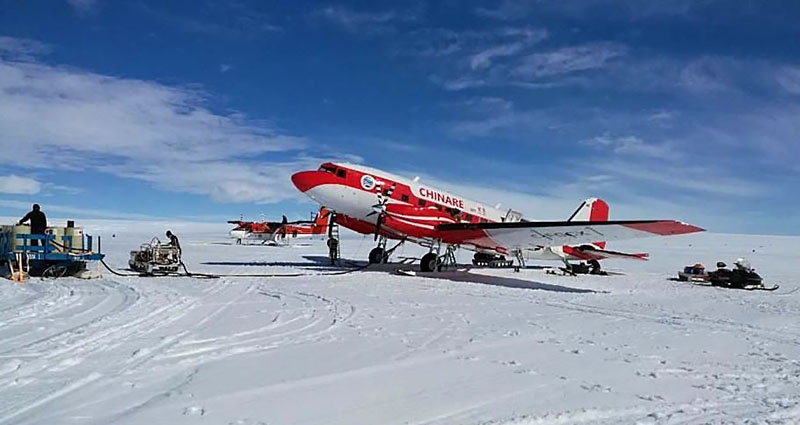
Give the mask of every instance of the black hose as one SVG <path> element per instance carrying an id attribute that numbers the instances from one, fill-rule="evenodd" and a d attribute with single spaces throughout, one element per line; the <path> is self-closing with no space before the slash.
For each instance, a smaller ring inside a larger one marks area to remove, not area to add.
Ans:
<path id="1" fill-rule="evenodd" d="M 117 276 L 126 277 L 188 277 L 207 278 L 211 279 L 215 278 L 230 277 L 267 278 L 287 278 L 313 276 L 324 276 L 343 275 L 366 269 L 370 264 L 361 265 L 350 269 L 332 272 L 318 273 L 297 273 L 275 274 L 217 274 L 195 273 L 189 271 L 183 262 L 179 263 L 185 272 L 183 273 L 146 274 L 142 273 L 137 274 L 127 273 L 120 273 L 112 269 L 104 260 L 99 260 L 108 271 Z"/>
<path id="2" fill-rule="evenodd" d="M 180 264 L 184 271 L 186 276 L 192 277 L 211 278 L 218 278 L 222 276 L 209 274 L 195 273 L 189 272 L 185 264 L 181 261 Z"/>
<path id="3" fill-rule="evenodd" d="M 184 263 L 180 262 L 187 276 L 195 276 L 212 278 L 231 277 L 252 277 L 275 278 L 279 278 L 283 277 L 288 278 L 295 277 L 318 276 L 327 276 L 342 275 L 351 273 L 365 269 L 371 265 L 367 264 L 349 269 L 332 272 L 314 273 L 296 273 L 274 274 L 211 274 L 195 273 L 189 272 Z"/>
<path id="4" fill-rule="evenodd" d="M 103 266 L 110 272 L 115 275 L 118 276 L 126 277 L 141 276 L 140 274 L 125 274 L 117 272 L 110 267 L 102 258 L 100 261 Z"/>

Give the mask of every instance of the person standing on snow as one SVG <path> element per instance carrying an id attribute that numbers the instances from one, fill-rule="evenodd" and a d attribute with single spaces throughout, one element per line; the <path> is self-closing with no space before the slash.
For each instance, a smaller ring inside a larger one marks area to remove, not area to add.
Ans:
<path id="1" fill-rule="evenodd" d="M 174 246 L 178 249 L 178 252 L 180 256 L 182 250 L 177 236 L 173 234 L 170 230 L 166 230 L 166 235 L 169 239 L 169 245 Z"/>

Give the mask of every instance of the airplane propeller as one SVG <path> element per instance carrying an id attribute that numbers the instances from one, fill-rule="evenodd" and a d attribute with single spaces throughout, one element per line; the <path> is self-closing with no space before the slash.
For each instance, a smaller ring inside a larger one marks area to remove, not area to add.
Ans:
<path id="1" fill-rule="evenodd" d="M 378 214 L 374 239 L 377 241 L 386 213 L 386 205 L 392 194 L 395 188 L 394 182 L 384 194 L 382 187 L 382 182 L 378 182 L 376 185 L 376 193 L 378 201 L 376 204 L 372 205 L 372 212 L 368 213 L 367 216 Z"/>

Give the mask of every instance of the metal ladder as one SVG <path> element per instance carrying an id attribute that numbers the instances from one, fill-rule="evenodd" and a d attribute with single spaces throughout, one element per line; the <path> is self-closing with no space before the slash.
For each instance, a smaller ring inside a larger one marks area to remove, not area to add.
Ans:
<path id="1" fill-rule="evenodd" d="M 327 242 L 329 249 L 329 257 L 332 265 L 341 258 L 340 245 L 339 227 L 336 223 L 336 217 L 335 213 L 331 211 L 330 213 L 328 231 L 328 238 Z M 336 244 L 332 248 L 331 244 Z"/>

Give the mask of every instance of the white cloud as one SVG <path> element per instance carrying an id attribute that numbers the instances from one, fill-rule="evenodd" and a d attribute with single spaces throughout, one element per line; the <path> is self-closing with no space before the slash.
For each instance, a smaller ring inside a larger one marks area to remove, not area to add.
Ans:
<path id="1" fill-rule="evenodd" d="M 163 24 L 169 28 L 189 33 L 193 33 L 225 39 L 251 39 L 262 36 L 267 33 L 281 32 L 284 28 L 270 21 L 273 17 L 248 6 L 245 2 L 193 2 L 194 14 L 191 16 L 187 14 L 173 14 L 166 8 L 161 8 L 158 3 L 145 4 L 144 2 L 134 2 L 130 5 L 136 10 Z"/>
<path id="2" fill-rule="evenodd" d="M 48 216 L 48 222 L 52 223 L 55 221 L 52 216 L 59 215 L 63 217 L 78 218 L 92 217 L 105 218 L 128 219 L 146 220 L 164 219 L 161 217 L 151 215 L 130 213 L 121 211 L 92 208 L 79 208 L 57 204 L 53 204 L 45 202 L 40 202 L 42 211 Z M 23 211 L 27 211 L 31 209 L 32 203 L 28 202 L 4 199 L 0 199 L 0 207 L 8 209 Z"/>
<path id="3" fill-rule="evenodd" d="M 442 80 L 435 77 L 434 81 L 440 83 L 444 89 L 454 91 L 458 91 L 470 88 L 474 88 L 486 86 L 488 84 L 485 80 L 477 78 L 460 78 L 452 80 Z"/>
<path id="4" fill-rule="evenodd" d="M 57 67 L 37 62 L 0 61 L 0 149 L 25 158 L 25 167 L 72 170 L 81 169 L 100 171 L 119 176 L 147 181 L 160 188 L 208 195 L 219 201 L 266 202 L 294 198 L 295 192 L 288 177 L 293 169 L 316 166 L 319 160 L 299 155 L 308 144 L 305 139 L 285 134 L 263 122 L 234 113 L 220 114 L 209 109 L 203 92 L 148 81 L 110 77 L 80 70 Z"/>
<path id="5" fill-rule="evenodd" d="M 739 177 L 711 164 L 703 164 L 697 165 L 690 162 L 680 163 L 660 161 L 632 161 L 624 159 L 605 159 L 592 161 L 591 168 L 597 172 L 602 172 L 615 177 L 618 184 L 625 187 L 625 191 L 643 196 L 653 193 L 668 193 L 674 198 L 674 189 L 678 189 L 695 194 L 702 194 L 720 197 L 741 197 L 748 198 L 768 195 L 770 191 L 768 187 L 763 184 L 744 177 Z M 673 189 L 673 191 L 663 190 L 666 188 Z"/>
<path id="6" fill-rule="evenodd" d="M 775 171 L 775 166 L 788 168 L 796 166 L 797 160 L 800 156 L 800 144 L 796 141 L 800 132 L 800 105 L 768 102 L 768 104 L 753 104 L 750 109 L 733 113 L 721 114 L 708 124 L 712 130 L 707 133 L 717 139 L 719 144 L 740 153 L 749 163 L 770 167 L 770 171 Z"/>
<path id="7" fill-rule="evenodd" d="M 736 61 L 725 58 L 704 57 L 690 62 L 681 70 L 679 78 L 679 84 L 681 87 L 694 92 L 721 92 L 734 90 L 733 77 L 735 69 L 741 65 Z"/>
<path id="8" fill-rule="evenodd" d="M 520 111 L 506 104 L 506 107 L 497 108 L 490 114 L 476 114 L 474 108 L 466 108 L 469 117 L 449 124 L 448 132 L 458 138 L 468 139 L 473 138 L 503 138 L 516 142 L 523 142 L 545 146 L 552 144 L 552 140 L 533 137 L 532 134 L 543 131 L 548 132 L 557 131 L 577 124 L 581 125 L 594 124 L 598 119 L 594 114 L 582 109 L 565 112 L 553 109 L 536 109 Z"/>
<path id="9" fill-rule="evenodd" d="M 503 57 L 512 56 L 530 46 L 538 43 L 547 38 L 547 32 L 544 30 L 525 30 L 515 32 L 511 34 L 522 37 L 521 41 L 516 41 L 512 43 L 496 45 L 485 49 L 471 56 L 469 62 L 470 66 L 473 70 L 478 69 L 484 69 L 490 67 L 493 59 Z M 503 35 L 507 36 L 509 33 L 506 31 Z"/>
<path id="10" fill-rule="evenodd" d="M 4 59 L 17 60 L 30 60 L 39 55 L 48 53 L 51 49 L 46 44 L 33 40 L 21 38 L 16 38 L 4 36 L 0 36 L 0 60 Z"/>
<path id="11" fill-rule="evenodd" d="M 513 84 L 515 79 L 510 77 L 509 69 L 518 63 L 520 57 L 530 53 L 535 47 L 549 36 L 546 29 L 532 27 L 503 27 L 490 30 L 479 31 L 471 30 L 457 31 L 439 28 L 415 30 L 395 48 L 399 55 L 416 59 L 423 66 L 433 70 L 430 80 L 449 90 L 455 91 L 493 85 L 504 85 Z"/>
<path id="12" fill-rule="evenodd" d="M 85 190 L 81 188 L 77 187 L 61 185 L 47 182 L 48 183 L 43 183 L 43 188 L 42 192 L 43 196 L 56 196 L 75 195 L 80 194 L 85 192 Z"/>
<path id="13" fill-rule="evenodd" d="M 541 44 L 550 36 L 546 29 L 528 27 L 503 27 L 485 31 L 456 31 L 444 29 L 426 29 L 412 32 L 408 40 L 397 49 L 403 55 L 414 57 L 426 68 L 431 70 L 431 80 L 450 91 L 503 86 L 531 89 L 541 89 L 577 85 L 591 85 L 582 77 L 587 72 L 608 67 L 616 63 L 615 59 L 627 56 L 628 48 L 623 44 L 611 42 L 599 42 L 566 47 L 542 52 Z"/>
<path id="14" fill-rule="evenodd" d="M 229 64 L 221 64 L 219 68 L 220 72 L 221 73 L 225 73 L 233 69 L 233 66 Z"/>
<path id="15" fill-rule="evenodd" d="M 473 69 L 483 69 L 489 67 L 493 58 L 513 55 L 521 50 L 525 46 L 521 43 L 518 42 L 510 44 L 495 46 L 482 51 L 474 55 L 470 59 L 470 67 Z"/>
<path id="16" fill-rule="evenodd" d="M 527 78 L 536 78 L 547 77 L 603 67 L 607 62 L 615 58 L 626 54 L 627 48 L 623 45 L 615 43 L 595 43 L 579 46 L 572 46 L 545 53 L 536 53 L 528 56 L 511 72 L 517 76 Z"/>
<path id="17" fill-rule="evenodd" d="M 417 18 L 416 14 L 412 12 L 400 12 L 393 10 L 375 11 L 371 12 L 355 11 L 343 6 L 329 6 L 320 10 L 316 11 L 316 15 L 321 17 L 333 24 L 349 32 L 356 33 L 382 33 L 394 30 L 393 24 L 398 23 L 415 21 Z"/>
<path id="18" fill-rule="evenodd" d="M 18 194 L 31 195 L 39 193 L 42 188 L 42 184 L 38 180 L 11 174 L 13 175 L 0 176 L 0 193 L 11 194 Z"/>
<path id="19" fill-rule="evenodd" d="M 507 99 L 501 97 L 489 96 L 476 96 L 456 102 L 453 102 L 447 105 L 453 108 L 458 112 L 466 112 L 473 115 L 485 118 L 486 117 L 506 113 L 514 109 L 514 103 Z"/>
<path id="20" fill-rule="evenodd" d="M 98 0 L 66 0 L 70 5 L 80 13 L 85 13 L 93 10 L 98 4 Z"/>
<path id="21" fill-rule="evenodd" d="M 499 20 L 520 20 L 534 14 L 544 12 L 573 17 L 586 17 L 598 12 L 603 12 L 620 19 L 638 19 L 656 16 L 665 16 L 688 15 L 694 10 L 695 6 L 709 3 L 715 0 L 640 0 L 633 2 L 626 0 L 591 0 L 571 1 L 525 0 L 503 0 L 494 8 L 479 7 L 474 10 L 476 15 Z"/>
<path id="22" fill-rule="evenodd" d="M 635 157 L 649 157 L 663 159 L 676 159 L 681 157 L 673 145 L 666 143 L 654 143 L 646 142 L 640 138 L 635 136 L 629 136 L 615 137 L 608 135 L 601 135 L 588 140 L 585 143 L 590 146 L 603 150 L 609 150 L 617 154 Z"/>
<path id="23" fill-rule="evenodd" d="M 783 66 L 776 70 L 775 78 L 779 85 L 786 91 L 796 95 L 800 94 L 800 67 L 790 66 Z"/>

